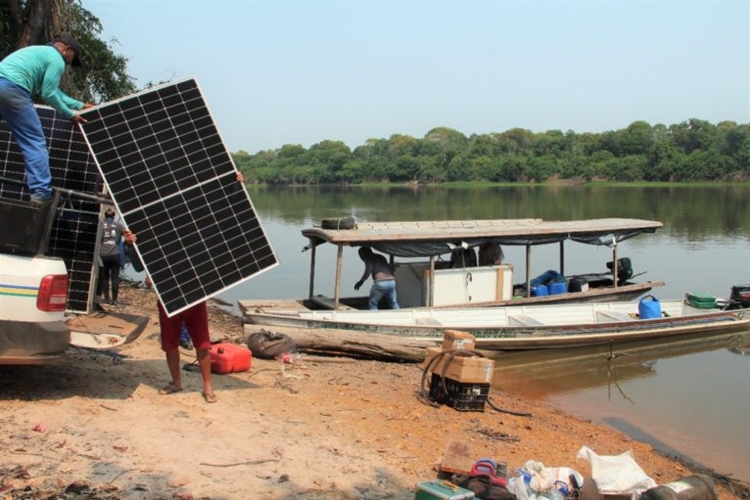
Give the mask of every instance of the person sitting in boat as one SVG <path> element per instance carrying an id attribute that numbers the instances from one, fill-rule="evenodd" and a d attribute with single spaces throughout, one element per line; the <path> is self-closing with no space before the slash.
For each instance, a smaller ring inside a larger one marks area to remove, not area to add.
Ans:
<path id="1" fill-rule="evenodd" d="M 370 310 L 378 310 L 380 299 L 385 296 L 391 309 L 400 309 L 397 300 L 396 285 L 392 267 L 383 255 L 377 254 L 372 251 L 370 247 L 361 247 L 358 252 L 361 259 L 365 264 L 365 269 L 361 279 L 354 286 L 355 291 L 359 289 L 371 274 L 373 281 L 369 295 L 368 306 Z"/>
<path id="2" fill-rule="evenodd" d="M 468 247 L 464 247 L 461 243 L 457 243 L 454 250 L 451 255 L 450 264 L 450 268 L 458 268 L 477 267 L 477 257 L 474 248 Z"/>
<path id="3" fill-rule="evenodd" d="M 500 245 L 492 242 L 485 242 L 480 246 L 478 254 L 479 266 L 484 266 L 501 265 L 504 259 L 504 254 Z"/>

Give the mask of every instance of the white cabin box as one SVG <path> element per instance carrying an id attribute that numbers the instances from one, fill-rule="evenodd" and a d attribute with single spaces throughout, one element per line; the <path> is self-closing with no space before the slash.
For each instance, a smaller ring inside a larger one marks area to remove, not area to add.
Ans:
<path id="1" fill-rule="evenodd" d="M 450 269 L 435 269 L 434 297 L 430 304 L 430 275 L 428 262 L 412 262 L 410 263 L 397 263 L 395 273 L 398 301 L 401 308 L 432 306 L 444 306 L 508 300 L 512 299 L 513 279 L 513 265 L 503 265 Z"/>

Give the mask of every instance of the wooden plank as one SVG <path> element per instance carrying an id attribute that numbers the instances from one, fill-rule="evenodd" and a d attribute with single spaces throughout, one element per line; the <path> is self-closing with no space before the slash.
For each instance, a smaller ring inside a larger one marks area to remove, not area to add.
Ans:
<path id="1" fill-rule="evenodd" d="M 260 299 L 258 300 L 239 300 L 237 303 L 240 311 L 245 319 L 248 311 L 257 312 L 272 312 L 276 310 L 293 311 L 307 311 L 309 310 L 300 300 L 266 299 L 267 300 Z"/>
<path id="2" fill-rule="evenodd" d="M 623 321 L 633 321 L 637 318 L 630 317 L 629 315 L 619 312 L 615 311 L 597 311 L 597 321 L 600 322 Z"/>
<path id="3" fill-rule="evenodd" d="M 475 460 L 471 447 L 466 441 L 449 440 L 446 447 L 441 463 L 439 467 L 440 472 L 444 472 L 458 474 L 470 474 L 472 468 Z"/>
<path id="4" fill-rule="evenodd" d="M 374 242 L 391 241 L 395 242 L 431 240 L 442 241 L 466 240 L 474 238 L 514 238 L 521 237 L 532 238 L 536 237 L 549 241 L 550 237 L 558 237 L 562 241 L 576 234 L 595 235 L 603 236 L 615 233 L 630 233 L 634 231 L 653 232 L 664 225 L 660 222 L 648 220 L 615 218 L 568 221 L 546 221 L 539 219 L 511 219 L 456 221 L 426 221 L 371 223 L 358 223 L 356 229 L 344 230 L 329 230 L 316 227 L 302 230 L 302 234 L 310 239 L 326 241 L 338 245 L 364 245 Z"/>
<path id="5" fill-rule="evenodd" d="M 361 359 L 420 363 L 424 360 L 427 347 L 439 346 L 441 338 L 423 339 L 403 338 L 386 334 L 366 333 L 348 330 L 281 327 L 244 323 L 244 338 L 247 339 L 252 334 L 262 330 L 271 331 L 288 335 L 294 340 L 298 351 L 308 354 L 327 356 L 345 356 Z"/>
<path id="6" fill-rule="evenodd" d="M 335 309 L 335 300 L 325 296 L 319 294 L 309 298 L 309 301 L 322 308 L 331 310 Z M 338 310 L 355 310 L 355 308 L 351 307 L 339 302 Z"/>

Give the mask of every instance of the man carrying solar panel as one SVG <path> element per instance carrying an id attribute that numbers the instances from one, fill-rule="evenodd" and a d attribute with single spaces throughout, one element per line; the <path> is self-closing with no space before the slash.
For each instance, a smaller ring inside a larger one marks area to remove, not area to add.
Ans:
<path id="1" fill-rule="evenodd" d="M 162 395 L 168 395 L 178 393 L 183 390 L 180 366 L 180 352 L 181 334 L 184 326 L 187 330 L 195 351 L 203 383 L 202 397 L 208 403 L 216 403 L 218 399 L 213 390 L 211 379 L 211 361 L 210 354 L 211 340 L 209 330 L 207 307 L 205 301 L 197 303 L 179 313 L 169 317 L 160 298 L 157 303 L 159 314 L 159 320 L 161 347 L 164 352 L 171 381 L 157 391 Z M 135 233 L 129 232 L 125 237 L 126 242 L 134 244 L 137 240 Z M 153 284 L 151 278 L 147 273 L 145 283 L 150 289 Z M 236 178 L 238 182 L 244 183 L 244 176 L 238 171 Z"/>
<path id="2" fill-rule="evenodd" d="M 59 113 L 76 123 L 87 121 L 75 111 L 92 107 L 92 103 L 84 103 L 67 96 L 58 88 L 66 65 L 81 66 L 81 48 L 77 40 L 68 35 L 56 35 L 49 44 L 42 46 L 30 46 L 17 50 L 0 61 L 0 116 L 8 125 L 23 156 L 28 188 L 31 193 L 31 202 L 42 204 L 48 203 L 52 193 L 48 151 L 46 140 L 39 117 L 33 105 L 33 98 L 38 96 Z"/>

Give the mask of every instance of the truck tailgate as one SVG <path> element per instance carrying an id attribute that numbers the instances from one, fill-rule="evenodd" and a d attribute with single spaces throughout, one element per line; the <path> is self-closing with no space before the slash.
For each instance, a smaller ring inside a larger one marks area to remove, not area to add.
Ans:
<path id="1" fill-rule="evenodd" d="M 149 320 L 147 316 L 129 314 L 113 312 L 96 312 L 85 315 L 79 315 L 68 318 L 66 322 L 70 328 L 71 338 L 70 344 L 74 346 L 95 349 L 106 349 L 126 345 L 138 339 L 143 332 Z"/>

